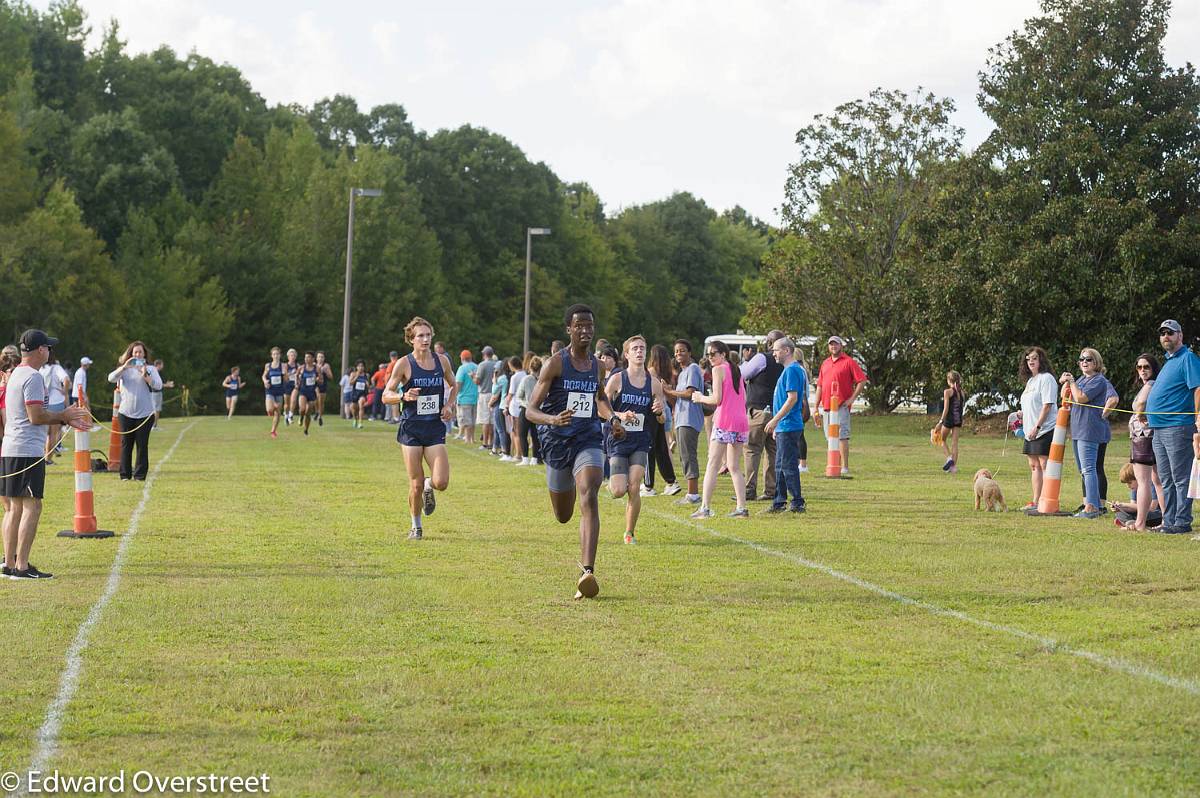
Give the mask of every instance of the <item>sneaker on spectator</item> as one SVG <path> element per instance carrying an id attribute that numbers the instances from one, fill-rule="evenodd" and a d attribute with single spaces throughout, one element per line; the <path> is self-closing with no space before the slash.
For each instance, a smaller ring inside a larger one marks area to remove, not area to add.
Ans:
<path id="1" fill-rule="evenodd" d="M 31 562 L 25 570 L 21 570 L 13 569 L 10 575 L 10 579 L 48 579 L 53 578 L 53 574 L 39 571 Z"/>
<path id="2" fill-rule="evenodd" d="M 668 496 L 675 495 L 681 492 L 682 488 L 676 483 L 670 483 L 665 486 L 663 493 Z"/>

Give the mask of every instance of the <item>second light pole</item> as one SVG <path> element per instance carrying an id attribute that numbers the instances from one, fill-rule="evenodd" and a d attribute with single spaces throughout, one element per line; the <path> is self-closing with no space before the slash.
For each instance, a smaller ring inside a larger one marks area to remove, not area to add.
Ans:
<path id="1" fill-rule="evenodd" d="M 346 266 L 345 279 L 344 307 L 342 345 L 341 358 L 341 375 L 347 374 L 346 368 L 349 357 L 349 324 L 351 304 L 351 286 L 354 215 L 355 198 L 360 196 L 377 197 L 382 196 L 382 190 L 378 189 L 356 188 L 351 188 L 349 202 Z"/>
<path id="2" fill-rule="evenodd" d="M 527 228 L 526 266 L 525 275 L 524 331 L 522 356 L 530 350 L 530 310 L 531 288 L 531 251 L 532 237 L 552 234 L 550 228 L 532 228 Z"/>

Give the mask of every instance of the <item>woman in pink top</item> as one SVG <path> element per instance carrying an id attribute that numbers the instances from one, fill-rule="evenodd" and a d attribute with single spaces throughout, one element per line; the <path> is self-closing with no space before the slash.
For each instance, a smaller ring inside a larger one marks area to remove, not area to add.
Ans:
<path id="1" fill-rule="evenodd" d="M 729 346 L 716 340 L 708 346 L 707 356 L 712 365 L 712 395 L 693 395 L 693 402 L 716 407 L 704 481 L 701 506 L 691 517 L 695 519 L 711 518 L 715 515 L 711 509 L 711 499 L 722 460 L 726 463 L 733 482 L 737 505 L 730 517 L 745 518 L 750 515 L 746 507 L 745 478 L 741 467 L 742 447 L 747 442 L 749 430 L 744 383 L 739 370 L 729 364 Z"/>

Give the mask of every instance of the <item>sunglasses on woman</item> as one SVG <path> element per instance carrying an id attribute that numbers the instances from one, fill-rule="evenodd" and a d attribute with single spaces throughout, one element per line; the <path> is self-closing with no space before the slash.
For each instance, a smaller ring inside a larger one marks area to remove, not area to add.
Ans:
<path id="1" fill-rule="evenodd" d="M 1083 363 L 1089 363 L 1094 362 L 1092 356 L 1083 356 L 1078 359 L 1078 362 Z"/>

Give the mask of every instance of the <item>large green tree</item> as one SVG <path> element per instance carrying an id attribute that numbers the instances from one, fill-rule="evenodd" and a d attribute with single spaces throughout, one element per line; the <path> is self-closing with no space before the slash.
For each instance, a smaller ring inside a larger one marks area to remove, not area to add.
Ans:
<path id="1" fill-rule="evenodd" d="M 848 102 L 796 133 L 799 159 L 790 167 L 783 212 L 790 234 L 804 240 L 778 247 L 769 259 L 752 306 L 751 320 L 756 326 L 838 334 L 848 339 L 850 352 L 861 360 L 871 381 L 864 393 L 873 409 L 889 411 L 917 391 L 925 375 L 916 353 L 915 287 L 920 285 L 924 259 L 913 221 L 938 189 L 937 166 L 958 154 L 962 131 L 950 123 L 953 101 L 928 94 L 876 90 L 867 99 Z"/>
<path id="2" fill-rule="evenodd" d="M 980 82 L 979 103 L 997 127 L 972 157 L 956 165 L 923 226 L 931 264 L 920 308 L 931 361 L 960 368 L 977 388 L 1010 395 L 1020 390 L 1014 375 L 1021 347 L 1036 344 L 1047 348 L 1056 364 L 1068 365 L 1082 346 L 1099 348 L 1119 389 L 1127 386 L 1130 365 L 1140 350 L 1155 350 L 1154 327 L 1164 317 L 1178 317 L 1193 334 L 1200 326 L 1200 84 L 1191 66 L 1170 68 L 1162 53 L 1170 5 L 1162 0 L 1043 0 L 1041 13 L 993 49 Z"/>

